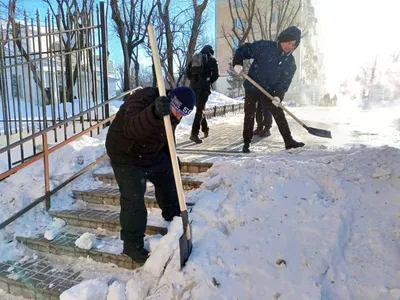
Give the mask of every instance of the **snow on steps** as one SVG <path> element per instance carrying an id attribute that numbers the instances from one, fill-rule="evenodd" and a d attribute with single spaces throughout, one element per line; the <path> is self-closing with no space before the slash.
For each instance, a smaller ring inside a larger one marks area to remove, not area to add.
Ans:
<path id="1" fill-rule="evenodd" d="M 83 229 L 94 230 L 101 228 L 107 231 L 117 232 L 120 228 L 118 211 L 102 207 L 102 204 L 119 205 L 119 189 L 106 183 L 116 184 L 113 174 L 94 174 L 94 177 L 104 182 L 105 186 L 95 191 L 73 191 L 74 197 L 92 204 L 97 204 L 99 209 L 92 208 L 54 211 L 49 212 L 52 216 L 63 219 L 69 226 L 65 228 L 63 232 L 58 232 L 51 242 L 42 235 L 35 237 L 16 237 L 19 242 L 27 246 L 34 252 L 33 258 L 23 259 L 19 261 L 11 261 L 0 263 L 0 288 L 9 293 L 29 299 L 44 299 L 48 300 L 59 299 L 60 294 L 82 281 L 81 273 L 65 266 L 60 270 L 54 268 L 54 263 L 48 258 L 54 256 L 62 258 L 69 257 L 75 259 L 74 263 L 79 264 L 79 259 L 86 257 L 106 265 L 112 265 L 126 269 L 134 269 L 141 266 L 122 254 L 122 243 L 117 236 L 107 235 L 96 235 L 96 242 L 93 248 L 89 250 L 82 249 L 76 246 L 76 241 L 80 236 L 79 232 Z M 189 173 L 198 173 L 205 172 L 213 165 L 210 163 L 182 162 L 182 172 Z M 150 235 L 149 239 L 159 234 L 165 235 L 168 230 L 164 225 L 152 224 L 150 219 L 146 229 L 146 234 Z M 187 190 L 199 187 L 203 183 L 192 175 L 182 174 L 183 183 Z M 153 193 L 149 192 L 146 198 L 146 204 L 148 208 L 158 210 L 156 201 Z M 82 197 L 90 195 L 90 199 Z M 36 252 L 41 253 L 39 257 Z"/>

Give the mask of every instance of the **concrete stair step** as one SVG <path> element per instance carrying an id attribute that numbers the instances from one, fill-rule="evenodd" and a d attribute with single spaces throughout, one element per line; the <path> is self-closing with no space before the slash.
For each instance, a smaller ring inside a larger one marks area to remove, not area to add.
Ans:
<path id="1" fill-rule="evenodd" d="M 189 190 L 197 188 L 201 187 L 202 181 L 196 179 L 194 175 L 182 173 L 182 183 L 184 190 Z M 111 172 L 107 172 L 109 173 L 94 173 L 93 176 L 97 179 L 105 183 L 110 184 L 117 184 L 114 174 Z"/>
<path id="2" fill-rule="evenodd" d="M 200 173 L 207 172 L 209 168 L 211 168 L 213 164 L 211 163 L 204 162 L 184 161 L 182 159 L 181 164 L 181 168 L 182 166 L 181 172 L 184 173 Z"/>
<path id="3" fill-rule="evenodd" d="M 21 296 L 27 299 L 44 300 L 58 300 L 61 293 L 82 281 L 81 272 L 77 272 L 68 267 L 60 269 L 59 266 L 55 269 L 54 262 L 40 256 L 35 256 L 35 258 L 31 257 L 25 258 L 18 261 L 12 261 L 0 262 L 0 288 L 5 291 L 16 296 Z"/>
<path id="4" fill-rule="evenodd" d="M 17 237 L 16 239 L 21 243 L 36 251 L 43 253 L 48 253 L 58 255 L 66 255 L 72 257 L 88 257 L 88 256 L 97 262 L 106 263 L 111 263 L 117 265 L 118 267 L 130 269 L 135 269 L 143 265 L 135 262 L 130 258 L 120 253 L 106 252 L 108 250 L 102 251 L 101 249 L 95 248 L 88 250 L 79 248 L 75 245 L 75 241 L 82 235 L 74 232 L 64 231 L 66 232 L 59 232 L 54 240 L 50 241 L 45 239 L 43 235 L 35 237 Z M 98 244 L 100 245 L 110 243 L 110 237 L 100 235 L 96 235 Z"/>
<path id="5" fill-rule="evenodd" d="M 95 204 L 102 204 L 106 205 L 119 206 L 120 202 L 120 193 L 118 187 L 114 185 L 109 185 L 105 186 L 102 186 L 98 188 L 83 191 L 77 190 L 73 190 L 73 197 L 76 199 L 82 200 L 88 203 Z M 155 197 L 154 189 L 151 186 L 146 192 L 145 199 L 145 203 L 147 208 L 159 208 L 158 204 Z M 194 203 L 187 203 L 188 206 L 192 206 Z"/>
<path id="6" fill-rule="evenodd" d="M 117 232 L 121 230 L 120 229 L 119 212 L 112 210 L 78 209 L 80 210 L 73 210 L 51 211 L 48 212 L 53 216 L 62 219 L 68 224 L 72 226 L 88 228 L 94 229 L 101 228 L 111 231 Z M 167 228 L 152 224 L 148 223 L 146 229 L 146 234 L 151 235 L 156 234 L 160 234 L 164 235 L 168 232 Z"/>

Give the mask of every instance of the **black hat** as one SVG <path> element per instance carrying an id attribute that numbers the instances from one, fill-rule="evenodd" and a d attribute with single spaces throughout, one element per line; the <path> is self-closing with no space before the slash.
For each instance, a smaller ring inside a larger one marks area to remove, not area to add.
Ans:
<path id="1" fill-rule="evenodd" d="M 201 51 L 202 54 L 207 54 L 214 55 L 214 50 L 212 46 L 211 45 L 207 45 L 203 47 Z"/>

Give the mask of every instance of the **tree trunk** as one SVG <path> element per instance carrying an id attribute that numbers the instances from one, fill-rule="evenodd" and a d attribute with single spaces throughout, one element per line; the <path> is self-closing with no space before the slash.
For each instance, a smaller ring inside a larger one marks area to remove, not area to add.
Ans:
<path id="1" fill-rule="evenodd" d="M 194 55 L 194 53 L 197 41 L 199 35 L 199 31 L 202 18 L 202 15 L 208 3 L 208 0 L 204 0 L 202 4 L 201 5 L 197 5 L 197 1 L 193 0 L 194 14 L 194 16 L 192 28 L 192 33 L 190 37 L 187 54 L 188 60 L 187 58 L 185 69 L 187 68 L 192 56 Z M 187 85 L 188 81 L 185 75 L 184 84 Z"/>
<path id="2" fill-rule="evenodd" d="M 140 65 L 138 61 L 136 59 L 134 63 L 135 77 L 135 87 L 138 87 L 140 85 L 139 81 L 139 77 Z"/>
<path id="3" fill-rule="evenodd" d="M 120 12 L 118 5 L 118 0 L 111 0 L 110 3 L 111 8 L 112 12 L 112 18 L 114 21 L 116 25 L 119 38 L 123 53 L 124 63 L 124 80 L 123 91 L 128 91 L 130 88 L 130 78 L 129 74 L 130 64 L 130 59 L 128 50 L 128 46 L 126 42 L 125 31 L 125 26 L 124 22 L 121 17 Z"/>

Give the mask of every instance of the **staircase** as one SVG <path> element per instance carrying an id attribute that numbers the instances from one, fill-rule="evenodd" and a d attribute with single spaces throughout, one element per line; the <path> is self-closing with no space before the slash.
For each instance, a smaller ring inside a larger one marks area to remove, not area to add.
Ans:
<path id="1" fill-rule="evenodd" d="M 9 293 L 29 299 L 51 300 L 59 299 L 60 294 L 71 287 L 86 279 L 82 267 L 82 258 L 89 258 L 104 265 L 108 268 L 123 268 L 132 270 L 141 266 L 122 254 L 122 242 L 119 238 L 119 192 L 113 173 L 93 173 L 94 178 L 102 183 L 99 188 L 86 190 L 73 190 L 73 197 L 88 203 L 83 209 L 67 209 L 48 212 L 53 216 L 64 220 L 68 224 L 59 231 L 55 239 L 51 241 L 45 239 L 43 234 L 35 237 L 17 237 L 17 241 L 30 249 L 32 255 L 17 261 L 8 261 L 0 264 L 0 288 Z M 154 195 L 154 188 L 149 183 L 145 199 L 149 217 L 146 232 L 146 239 L 166 234 L 168 223 L 163 220 Z M 199 187 L 202 183 L 201 178 L 205 176 L 200 174 L 205 172 L 213 165 L 210 163 L 182 162 L 182 181 L 185 192 Z M 97 238 L 96 248 L 85 250 L 77 247 L 74 242 L 85 232 L 95 233 Z M 102 273 L 102 267 L 96 271 Z M 195 203 L 187 203 L 188 207 Z"/>

